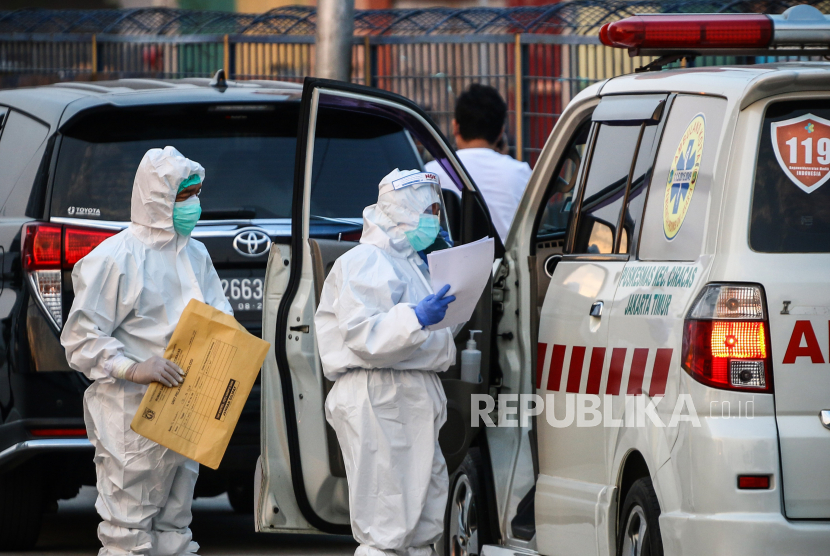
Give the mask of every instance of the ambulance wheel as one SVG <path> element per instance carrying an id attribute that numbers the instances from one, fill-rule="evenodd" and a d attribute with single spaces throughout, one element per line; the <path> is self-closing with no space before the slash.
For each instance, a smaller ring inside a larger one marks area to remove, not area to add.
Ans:
<path id="1" fill-rule="evenodd" d="M 482 546 L 487 542 L 486 529 L 487 523 L 486 504 L 482 494 L 484 490 L 481 481 L 481 461 L 478 449 L 471 449 L 456 472 L 451 478 L 447 509 L 445 515 L 445 525 L 443 539 L 445 556 L 479 556 Z"/>
<path id="2" fill-rule="evenodd" d="M 20 467 L 0 475 L 0 525 L 0 551 L 7 551 L 28 550 L 34 548 L 40 532 L 43 513 L 43 495 L 41 485 L 44 478 L 37 475 L 38 466 L 33 466 L 29 468 Z"/>
<path id="3" fill-rule="evenodd" d="M 650 478 L 644 477 L 634 482 L 627 494 L 622 508 L 618 541 L 618 556 L 663 556 L 663 548 L 659 524 L 660 506 Z"/>

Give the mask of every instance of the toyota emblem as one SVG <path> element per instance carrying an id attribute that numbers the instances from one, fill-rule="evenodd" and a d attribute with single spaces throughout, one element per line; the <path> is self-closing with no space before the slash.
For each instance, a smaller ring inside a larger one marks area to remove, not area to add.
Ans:
<path id="1" fill-rule="evenodd" d="M 240 254 L 247 257 L 256 257 L 264 254 L 268 252 L 271 244 L 271 240 L 267 233 L 259 229 L 251 228 L 240 230 L 233 240 L 233 248 Z"/>

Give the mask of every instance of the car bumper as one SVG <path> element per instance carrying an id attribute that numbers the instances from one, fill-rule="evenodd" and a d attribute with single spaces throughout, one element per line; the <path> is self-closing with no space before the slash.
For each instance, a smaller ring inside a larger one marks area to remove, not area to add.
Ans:
<path id="1" fill-rule="evenodd" d="M 706 556 L 748 554 L 798 554 L 802 556 L 827 555 L 830 544 L 830 521 L 789 521 L 780 514 L 771 513 L 723 514 L 688 514 L 679 513 L 665 513 L 660 516 L 660 525 L 665 553 L 680 556 Z"/>
<path id="2" fill-rule="evenodd" d="M 93 455 L 93 447 L 89 439 L 35 439 L 22 441 L 12 445 L 0 452 L 0 473 L 10 470 L 24 463 L 35 456 L 48 453 L 54 455 L 70 453 L 81 453 L 88 452 L 90 459 Z"/>

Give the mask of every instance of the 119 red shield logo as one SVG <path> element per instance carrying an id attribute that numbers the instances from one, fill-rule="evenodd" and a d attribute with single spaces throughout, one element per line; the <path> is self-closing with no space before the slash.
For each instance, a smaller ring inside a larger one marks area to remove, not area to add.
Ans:
<path id="1" fill-rule="evenodd" d="M 810 114 L 800 117 L 771 124 L 771 134 L 774 151 L 778 162 L 785 174 L 801 189 L 809 194 L 816 190 L 830 179 L 830 121 Z"/>

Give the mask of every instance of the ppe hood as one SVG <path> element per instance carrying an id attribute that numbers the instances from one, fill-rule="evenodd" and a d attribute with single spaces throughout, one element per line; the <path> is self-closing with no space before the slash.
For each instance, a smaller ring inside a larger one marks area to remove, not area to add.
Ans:
<path id="1" fill-rule="evenodd" d="M 177 237 L 173 224 L 173 209 L 179 185 L 190 176 L 196 174 L 203 182 L 205 173 L 203 168 L 199 163 L 189 160 L 172 146 L 168 146 L 163 149 L 150 149 L 141 160 L 136 175 L 133 188 L 131 204 L 131 228 L 137 237 L 150 246 L 158 248 L 168 244 Z"/>
<path id="2" fill-rule="evenodd" d="M 378 202 L 366 208 L 363 213 L 364 227 L 360 242 L 374 245 L 388 252 L 404 257 L 415 254 L 404 232 L 411 231 L 417 227 L 420 216 L 426 208 L 435 203 L 441 204 L 441 198 L 438 189 L 438 181 L 434 174 L 423 173 L 418 170 L 408 170 L 402 171 L 395 169 L 380 182 Z M 394 183 L 398 188 L 393 187 Z"/>

